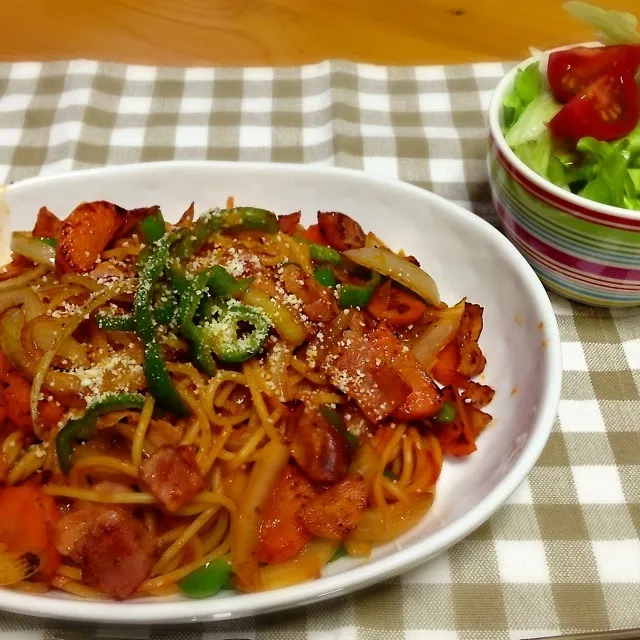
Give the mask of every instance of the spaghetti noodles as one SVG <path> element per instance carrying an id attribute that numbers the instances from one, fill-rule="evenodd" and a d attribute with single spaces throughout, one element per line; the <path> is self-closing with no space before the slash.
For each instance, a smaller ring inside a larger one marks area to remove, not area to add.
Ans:
<path id="1" fill-rule="evenodd" d="M 177 593 L 202 598 L 226 587 L 246 591 L 276 588 L 315 578 L 341 547 L 354 556 L 368 556 L 373 545 L 393 539 L 418 522 L 430 508 L 444 455 L 468 456 L 491 417 L 482 410 L 493 398 L 492 389 L 472 381 L 485 367 L 479 344 L 483 309 L 464 300 L 451 308 L 441 301 L 436 285 L 411 256 L 393 252 L 341 212 L 318 213 L 318 223 L 304 228 L 297 213 L 278 217 L 266 210 L 232 205 L 194 217 L 192 205 L 176 226 L 166 223 L 158 207 L 128 210 L 104 201 L 81 204 L 63 221 L 43 207 L 32 232 L 14 233 L 12 262 L 0 271 L 0 478 L 0 564 L 6 552 L 30 552 L 39 558 L 38 570 L 10 586 L 33 594 L 56 588 L 82 598 L 123 598 Z"/>

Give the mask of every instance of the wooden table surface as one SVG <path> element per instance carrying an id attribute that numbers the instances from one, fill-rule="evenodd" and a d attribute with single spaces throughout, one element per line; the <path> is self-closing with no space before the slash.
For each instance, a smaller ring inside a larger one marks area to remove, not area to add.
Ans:
<path id="1" fill-rule="evenodd" d="M 295 65 L 330 58 L 338 58 L 387 64 L 449 63 L 496 60 L 512 60 L 526 57 L 529 45 L 544 48 L 591 39 L 592 32 L 562 11 L 561 0 L 0 0 L 0 61 L 90 58 L 137 63 L 179 65 Z M 639 0 L 596 0 L 603 6 L 640 13 Z"/>

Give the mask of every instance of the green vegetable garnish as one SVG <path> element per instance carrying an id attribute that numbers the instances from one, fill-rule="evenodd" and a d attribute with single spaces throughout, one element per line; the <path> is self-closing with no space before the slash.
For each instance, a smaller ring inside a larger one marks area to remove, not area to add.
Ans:
<path id="1" fill-rule="evenodd" d="M 325 420 L 330 424 L 345 438 L 351 450 L 355 450 L 360 446 L 360 442 L 357 436 L 349 431 L 341 415 L 333 408 L 330 405 L 324 404 L 320 406 L 320 413 L 324 420 Z"/>
<path id="2" fill-rule="evenodd" d="M 341 285 L 338 294 L 338 303 L 341 308 L 357 307 L 362 308 L 367 306 L 376 289 L 380 283 L 381 277 L 379 273 L 372 271 L 369 282 L 365 285 Z"/>
<path id="3" fill-rule="evenodd" d="M 153 244 L 165 235 L 165 225 L 163 216 L 161 211 L 159 208 L 155 213 L 145 218 L 139 223 L 138 228 L 143 237 L 146 244 L 149 245 Z"/>
<path id="4" fill-rule="evenodd" d="M 527 106 L 540 94 L 541 86 L 541 75 L 538 62 L 531 64 L 524 69 L 518 69 L 513 90 L 504 98 L 504 115 L 505 125 L 508 127 L 518 120 Z"/>
<path id="5" fill-rule="evenodd" d="M 54 238 L 44 237 L 37 237 L 38 240 L 52 247 L 57 248 L 58 244 L 58 240 Z"/>
<path id="6" fill-rule="evenodd" d="M 136 327 L 135 320 L 132 314 L 120 314 L 116 315 L 101 311 L 96 314 L 96 323 L 99 329 L 107 331 L 134 331 Z"/>
<path id="7" fill-rule="evenodd" d="M 60 468 L 64 474 L 68 474 L 72 466 L 71 461 L 74 442 L 88 439 L 94 436 L 97 430 L 97 421 L 100 416 L 113 411 L 120 411 L 128 409 L 142 409 L 145 402 L 145 397 L 141 395 L 124 393 L 111 395 L 89 406 L 83 416 L 77 419 L 69 421 L 58 433 L 56 437 L 56 450 Z"/>
<path id="8" fill-rule="evenodd" d="M 397 475 L 391 470 L 389 469 L 385 469 L 383 473 L 383 475 L 387 478 L 392 481 L 397 481 L 398 479 Z"/>
<path id="9" fill-rule="evenodd" d="M 157 242 L 145 263 L 139 278 L 138 288 L 134 299 L 133 314 L 136 326 L 136 331 L 144 346 L 144 359 L 143 366 L 150 392 L 156 399 L 159 405 L 179 417 L 185 417 L 190 414 L 189 408 L 178 392 L 170 376 L 156 333 L 155 323 L 152 310 L 152 291 L 168 265 L 170 255 L 169 251 L 172 243 L 176 238 L 172 233 L 164 236 Z"/>
<path id="10" fill-rule="evenodd" d="M 178 586 L 185 595 L 191 598 L 206 598 L 214 596 L 229 583 L 231 568 L 228 561 L 224 558 L 217 558 L 204 566 L 192 572 L 178 582 Z"/>
<path id="11" fill-rule="evenodd" d="M 443 402 L 442 406 L 438 414 L 435 416 L 434 421 L 441 424 L 447 424 L 451 423 L 455 420 L 457 413 L 457 409 L 454 403 L 447 402 Z"/>
<path id="12" fill-rule="evenodd" d="M 346 556 L 348 556 L 348 553 L 344 545 L 340 545 L 336 550 L 334 554 L 329 561 L 330 563 L 338 560 Z"/>
<path id="13" fill-rule="evenodd" d="M 302 241 L 308 244 L 310 252 L 310 256 L 313 261 L 329 263 L 336 265 L 340 264 L 342 260 L 341 254 L 333 248 L 323 245 L 301 240 Z"/>
<path id="14" fill-rule="evenodd" d="M 215 308 L 216 316 L 202 325 L 202 334 L 204 343 L 212 350 L 220 361 L 228 363 L 241 363 L 258 354 L 261 350 L 268 335 L 272 324 L 268 317 L 258 308 L 245 305 L 233 300 L 219 303 Z"/>
<path id="15" fill-rule="evenodd" d="M 336 288 L 337 282 L 333 269 L 329 266 L 325 265 L 316 269 L 314 272 L 314 276 L 317 281 L 325 287 Z"/>

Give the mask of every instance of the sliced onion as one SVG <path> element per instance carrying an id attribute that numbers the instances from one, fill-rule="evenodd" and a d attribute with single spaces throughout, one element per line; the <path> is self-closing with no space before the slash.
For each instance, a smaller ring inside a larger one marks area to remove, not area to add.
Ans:
<path id="1" fill-rule="evenodd" d="M 77 328 L 83 321 L 85 316 L 93 312 L 114 296 L 114 292 L 108 290 L 96 295 L 85 303 L 78 313 L 68 317 L 62 329 L 56 338 L 52 346 L 43 356 L 37 365 L 32 385 L 30 401 L 33 426 L 35 434 L 40 438 L 42 430 L 42 423 L 39 416 L 38 407 L 38 403 L 41 389 L 45 377 L 60 346 Z"/>
<path id="2" fill-rule="evenodd" d="M 364 246 L 367 248 L 383 248 L 388 249 L 389 247 L 377 236 L 373 232 L 368 232 L 365 238 L 365 242 Z"/>
<path id="3" fill-rule="evenodd" d="M 435 364 L 438 355 L 443 348 L 451 341 L 457 332 L 464 312 L 466 299 L 462 299 L 456 306 L 442 310 L 437 318 L 426 327 L 423 333 L 413 340 L 410 346 L 411 350 L 425 370 L 430 371 Z"/>
<path id="4" fill-rule="evenodd" d="M 29 259 L 37 264 L 47 266 L 54 266 L 55 262 L 56 249 L 50 245 L 29 234 L 22 232 L 13 232 L 10 247 L 13 252 Z"/>
<path id="5" fill-rule="evenodd" d="M 25 322 L 24 315 L 21 309 L 9 309 L 0 319 L 0 347 L 7 358 L 10 362 L 19 372 L 27 377 L 33 378 L 34 364 L 32 360 L 22 347 L 21 339 L 21 335 Z"/>
<path id="6" fill-rule="evenodd" d="M 10 309 L 0 317 L 0 347 L 12 365 L 27 379 L 32 380 L 36 372 L 37 362 L 22 348 L 21 339 L 21 334 L 25 324 L 24 315 L 21 309 Z M 53 371 L 48 371 L 44 379 L 43 386 L 48 392 L 64 398 L 65 403 L 75 407 L 78 403 L 72 400 L 82 391 L 79 379 L 63 372 Z"/>
<path id="7" fill-rule="evenodd" d="M 405 258 L 401 257 L 387 249 L 374 247 L 348 250 L 342 254 L 357 264 L 389 277 L 405 286 L 433 305 L 438 305 L 441 301 L 437 286 L 432 277 L 423 270 L 410 262 Z"/>
<path id="8" fill-rule="evenodd" d="M 26 271 L 15 277 L 0 282 L 0 291 L 15 289 L 23 287 L 34 280 L 40 278 L 48 271 L 47 267 L 41 266 L 37 266 Z"/>
<path id="9" fill-rule="evenodd" d="M 46 307 L 34 291 L 28 286 L 25 291 L 24 298 L 23 312 L 25 316 L 25 320 L 28 322 L 35 318 L 43 315 L 46 311 Z"/>
<path id="10" fill-rule="evenodd" d="M 47 316 L 40 316 L 27 323 L 25 328 L 28 332 L 33 342 L 43 354 L 52 348 L 61 330 L 61 324 L 54 319 Z M 58 348 L 57 354 L 61 359 L 69 361 L 70 365 L 84 368 L 90 366 L 90 364 L 85 347 L 72 336 L 69 336 Z"/>
<path id="11" fill-rule="evenodd" d="M 100 284 L 94 279 L 88 276 L 70 273 L 60 276 L 60 282 L 64 284 L 69 284 L 80 285 L 93 292 L 104 290 L 104 286 Z"/>
<path id="12" fill-rule="evenodd" d="M 20 289 L 14 289 L 4 292 L 0 292 L 0 314 L 13 307 L 20 306 L 24 303 L 24 299 L 26 290 L 24 287 Z"/>
<path id="13" fill-rule="evenodd" d="M 408 502 L 398 502 L 380 507 L 367 509 L 357 528 L 346 538 L 350 542 L 364 542 L 374 544 L 378 544 L 394 540 L 417 524 L 431 507 L 433 500 L 433 494 L 424 494 L 413 498 Z"/>

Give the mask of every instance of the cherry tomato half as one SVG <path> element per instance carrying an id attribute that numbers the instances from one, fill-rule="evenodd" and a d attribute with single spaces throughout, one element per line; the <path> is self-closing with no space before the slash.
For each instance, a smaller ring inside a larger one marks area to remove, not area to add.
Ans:
<path id="1" fill-rule="evenodd" d="M 589 135 L 601 141 L 611 141 L 628 135 L 635 127 L 640 119 L 640 91 L 635 81 L 634 74 L 626 68 L 618 67 L 597 79 L 582 92 L 571 99 L 554 117 L 548 125 L 554 135 L 576 140 Z"/>
<path id="2" fill-rule="evenodd" d="M 551 53 L 549 57 L 547 73 L 549 84 L 554 95 L 560 102 L 567 102 L 574 96 L 580 93 L 587 87 L 610 69 L 619 66 L 629 69 L 634 75 L 640 66 L 640 45 L 619 45 L 617 46 L 597 47 L 593 48 L 581 47 Z"/>

